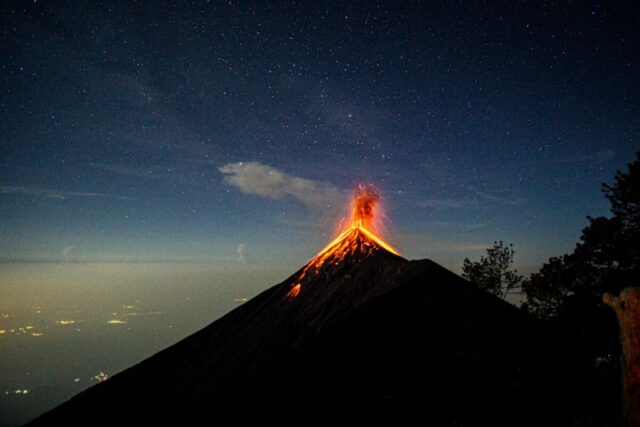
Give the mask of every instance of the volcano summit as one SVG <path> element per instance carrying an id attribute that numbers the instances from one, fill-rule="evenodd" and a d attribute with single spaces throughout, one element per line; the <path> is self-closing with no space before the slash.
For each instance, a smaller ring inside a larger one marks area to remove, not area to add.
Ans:
<path id="1" fill-rule="evenodd" d="M 586 399 L 581 391 L 586 378 L 571 362 L 571 349 L 552 337 L 543 324 L 515 307 L 484 292 L 430 260 L 408 261 L 376 234 L 377 195 L 366 188 L 359 188 L 354 195 L 350 221 L 338 237 L 291 277 L 265 291 L 203 329 L 137 365 L 84 392 L 34 421 L 32 425 L 85 425 L 89 423 L 120 425 L 174 424 L 179 425 L 340 425 L 344 424 L 407 425 L 569 425 L 578 418 Z"/>

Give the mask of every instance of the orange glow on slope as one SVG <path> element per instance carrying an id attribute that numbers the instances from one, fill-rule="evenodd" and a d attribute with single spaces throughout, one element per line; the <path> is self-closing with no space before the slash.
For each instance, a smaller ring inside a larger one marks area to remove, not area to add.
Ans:
<path id="1" fill-rule="evenodd" d="M 357 252 L 364 253 L 371 253 L 375 250 L 372 243 L 395 255 L 400 255 L 392 246 L 384 241 L 368 228 L 370 227 L 379 228 L 380 219 L 379 204 L 380 196 L 372 186 L 359 185 L 354 192 L 351 204 L 351 215 L 349 223 L 343 231 L 332 241 L 319 252 L 301 271 L 286 296 L 290 299 L 295 298 L 301 291 L 303 279 L 309 276 L 316 276 L 323 265 L 328 262 L 337 264 L 349 255 Z"/>
<path id="2" fill-rule="evenodd" d="M 370 231 L 363 227 L 358 227 L 361 231 L 376 243 L 381 246 L 381 247 L 394 254 L 400 256 L 400 255 L 392 246 L 385 242 L 380 238 L 375 235 Z"/>
<path id="3" fill-rule="evenodd" d="M 287 294 L 287 297 L 290 298 L 294 298 L 299 294 L 301 286 L 300 284 L 295 284 L 297 285 L 293 286 Z"/>

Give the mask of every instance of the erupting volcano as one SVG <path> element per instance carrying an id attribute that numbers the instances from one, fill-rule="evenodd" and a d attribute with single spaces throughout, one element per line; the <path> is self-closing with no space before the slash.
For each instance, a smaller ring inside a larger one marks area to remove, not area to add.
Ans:
<path id="1" fill-rule="evenodd" d="M 353 194 L 350 215 L 336 238 L 297 272 L 184 340 L 90 389 L 34 421 L 33 425 L 84 425 L 98 414 L 104 425 L 302 425 L 315 426 L 351 424 L 402 425 L 572 425 L 571 393 L 580 391 L 584 375 L 563 359 L 572 349 L 560 342 L 551 346 L 542 339 L 543 326 L 518 309 L 475 287 L 431 260 L 408 261 L 380 237 L 380 195 L 370 186 L 358 186 Z M 551 356 L 542 349 L 554 349 Z M 550 403 L 562 401 L 562 408 Z"/>
<path id="2" fill-rule="evenodd" d="M 361 185 L 357 186 L 353 194 L 350 212 L 350 217 L 347 225 L 333 241 L 326 246 L 301 270 L 287 295 L 288 298 L 294 298 L 300 294 L 303 284 L 314 280 L 325 266 L 333 266 L 337 265 L 348 257 L 352 258 L 356 257 L 360 259 L 382 249 L 399 256 L 398 252 L 390 245 L 377 236 L 370 228 L 376 230 L 381 229 L 381 222 L 379 210 L 380 195 L 372 185 Z"/>

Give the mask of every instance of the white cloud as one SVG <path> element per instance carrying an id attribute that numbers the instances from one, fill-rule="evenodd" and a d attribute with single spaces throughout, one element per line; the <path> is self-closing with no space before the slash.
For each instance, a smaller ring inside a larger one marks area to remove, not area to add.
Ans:
<path id="1" fill-rule="evenodd" d="M 98 163 L 87 163 L 87 165 L 96 169 L 102 170 L 116 174 L 137 177 L 149 177 L 153 178 L 154 174 L 151 168 L 138 168 L 121 165 L 114 165 Z"/>
<path id="2" fill-rule="evenodd" d="M 526 201 L 522 198 L 512 196 L 509 192 L 497 190 L 492 191 L 478 191 L 474 192 L 486 203 L 496 204 L 495 203 L 510 205 L 518 205 L 522 204 Z"/>
<path id="3" fill-rule="evenodd" d="M 132 200 L 128 197 L 118 196 L 104 193 L 84 192 L 59 190 L 28 186 L 0 185 L 0 193 L 5 194 L 17 194 L 56 199 L 66 199 L 72 197 L 88 197 L 111 198 L 126 200 Z"/>
<path id="4" fill-rule="evenodd" d="M 418 201 L 417 205 L 424 208 L 445 209 L 456 209 L 465 208 L 478 205 L 478 201 L 469 199 L 426 199 Z"/>
<path id="5" fill-rule="evenodd" d="M 343 194 L 329 183 L 310 180 L 289 175 L 267 165 L 256 162 L 228 163 L 218 169 L 224 176 L 224 182 L 239 189 L 242 193 L 256 195 L 261 197 L 280 200 L 290 197 L 299 201 L 310 209 L 340 206 L 344 198 Z"/>
<path id="6" fill-rule="evenodd" d="M 580 153 L 573 156 L 572 157 L 556 159 L 555 162 L 568 163 L 586 163 L 599 164 L 615 158 L 617 153 L 613 150 L 605 150 L 596 152 L 588 153 Z"/>
<path id="7" fill-rule="evenodd" d="M 485 223 L 469 223 L 461 222 L 439 221 L 429 221 L 424 223 L 425 224 L 442 229 L 464 231 L 473 231 L 481 229 L 486 227 L 488 225 Z"/>
<path id="8" fill-rule="evenodd" d="M 75 247 L 73 246 L 67 246 L 62 250 L 61 254 L 61 258 L 63 262 L 70 262 L 73 260 L 74 256 L 74 251 Z"/>
<path id="9" fill-rule="evenodd" d="M 246 264 L 247 260 L 246 255 L 246 247 L 244 243 L 241 243 L 237 246 L 236 251 L 236 261 L 241 264 Z"/>

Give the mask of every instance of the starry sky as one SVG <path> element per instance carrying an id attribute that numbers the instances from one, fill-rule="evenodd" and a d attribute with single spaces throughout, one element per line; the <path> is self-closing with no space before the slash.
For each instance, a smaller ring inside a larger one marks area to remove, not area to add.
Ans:
<path id="1" fill-rule="evenodd" d="M 534 271 L 546 258 L 572 250 L 589 215 L 606 215 L 608 207 L 599 187 L 632 160 L 640 145 L 640 35 L 634 2 L 418 2 L 333 2 L 193 1 L 170 5 L 164 2 L 24 2 L 2 2 L 0 105 L 0 270 L 15 264 L 175 263 L 212 265 L 213 276 L 265 267 L 282 280 L 305 262 L 333 236 L 350 189 L 359 182 L 375 183 L 384 196 L 388 240 L 409 258 L 430 258 L 458 272 L 464 256 L 476 258 L 496 239 L 514 243 L 517 266 L 524 272 Z"/>

